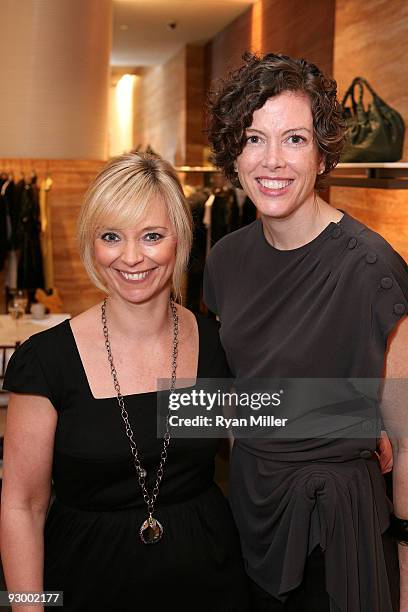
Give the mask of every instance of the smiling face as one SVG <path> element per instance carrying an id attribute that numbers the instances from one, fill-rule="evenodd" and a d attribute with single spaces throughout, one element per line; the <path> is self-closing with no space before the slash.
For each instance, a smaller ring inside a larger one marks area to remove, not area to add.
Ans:
<path id="1" fill-rule="evenodd" d="M 102 279 L 108 288 L 111 295 L 116 295 L 125 300 L 134 303 L 146 302 L 164 292 L 170 293 L 174 268 L 176 260 L 177 239 L 170 222 L 165 204 L 157 196 L 146 208 L 146 212 L 140 220 L 134 227 L 118 228 L 114 222 L 99 229 L 94 242 L 94 258 L 97 269 Z"/>
<path id="2" fill-rule="evenodd" d="M 324 169 L 324 161 L 319 159 L 313 131 L 313 120 L 309 98 L 300 92 L 284 92 L 267 100 L 263 107 L 253 113 L 252 125 L 246 131 L 246 143 L 236 162 L 240 183 L 263 217 L 268 218 L 287 218 L 304 206 L 313 203 L 316 175 Z"/>

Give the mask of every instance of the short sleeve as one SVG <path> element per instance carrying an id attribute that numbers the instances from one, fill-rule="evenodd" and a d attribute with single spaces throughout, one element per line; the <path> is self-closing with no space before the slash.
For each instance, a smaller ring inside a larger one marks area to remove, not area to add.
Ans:
<path id="1" fill-rule="evenodd" d="M 10 392 L 21 393 L 44 396 L 48 398 L 55 407 L 56 399 L 52 392 L 32 339 L 32 337 L 19 346 L 10 358 L 6 371 L 3 384 L 3 389 Z"/>
<path id="2" fill-rule="evenodd" d="M 203 299 L 205 304 L 209 310 L 215 314 L 219 314 L 216 300 L 215 289 L 213 278 L 211 270 L 211 253 L 207 260 L 204 271 L 203 290 Z"/>
<path id="3" fill-rule="evenodd" d="M 374 320 L 384 340 L 386 340 L 393 329 L 400 319 L 404 318 L 408 313 L 408 267 L 405 261 L 394 251 L 390 248 L 386 254 L 382 253 L 379 257 L 376 280 L 376 284 L 373 307 L 374 313 Z M 370 261 L 374 260 L 374 254 L 367 254 Z"/>

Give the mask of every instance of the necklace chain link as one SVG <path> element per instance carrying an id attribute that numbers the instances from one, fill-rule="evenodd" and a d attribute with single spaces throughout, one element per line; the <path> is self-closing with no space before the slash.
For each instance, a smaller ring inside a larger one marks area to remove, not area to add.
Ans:
<path id="1" fill-rule="evenodd" d="M 102 314 L 101 315 L 106 348 L 113 381 L 122 418 L 124 422 L 126 434 L 128 438 L 140 488 L 149 513 L 149 519 L 151 519 L 158 494 L 160 485 L 164 472 L 164 468 L 167 458 L 167 450 L 170 442 L 169 421 L 169 413 L 167 413 L 166 420 L 166 430 L 163 439 L 163 445 L 156 474 L 156 480 L 150 495 L 146 486 L 146 478 L 147 472 L 142 466 L 139 455 L 139 450 L 134 439 L 134 434 L 130 424 L 123 397 L 121 392 L 117 374 L 112 355 L 106 312 L 107 298 L 105 298 L 101 307 Z M 176 384 L 177 361 L 178 355 L 178 337 L 179 333 L 177 307 L 171 298 L 170 305 L 172 314 L 173 326 L 173 342 L 171 362 L 171 366 L 172 370 L 171 374 L 170 395 L 174 392 Z"/>

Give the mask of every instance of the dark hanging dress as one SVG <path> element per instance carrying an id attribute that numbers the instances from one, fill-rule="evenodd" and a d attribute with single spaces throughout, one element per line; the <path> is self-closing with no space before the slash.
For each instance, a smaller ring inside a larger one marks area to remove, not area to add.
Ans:
<path id="1" fill-rule="evenodd" d="M 204 299 L 210 310 L 219 315 L 221 323 L 220 335 L 233 376 L 245 378 L 381 378 L 388 335 L 397 323 L 408 311 L 408 266 L 384 239 L 345 213 L 339 224 L 331 223 L 311 242 L 295 250 L 279 251 L 266 242 L 260 220 L 222 239 L 209 254 L 205 274 Z M 390 556 L 384 553 L 382 535 L 388 529 L 390 506 L 385 494 L 383 479 L 374 452 L 376 439 L 316 438 L 305 439 L 240 439 L 235 441 L 232 459 L 230 487 L 231 504 L 240 535 L 248 575 L 264 590 L 283 603 L 301 582 L 308 556 L 319 545 L 324 551 L 326 582 L 331 612 L 391 612 L 395 604 L 395 593 L 388 583 L 396 582 L 395 546 Z"/>
<path id="2" fill-rule="evenodd" d="M 39 194 L 35 176 L 32 183 L 26 183 L 23 179 L 16 185 L 16 199 L 18 203 L 20 213 L 18 223 L 17 235 L 20 252 L 18 267 L 18 275 L 17 284 L 18 288 L 34 290 L 38 288 L 44 288 L 44 282 L 43 261 L 40 238 L 41 232 L 40 212 L 39 203 Z"/>
<path id="3" fill-rule="evenodd" d="M 139 538 L 139 529 L 147 514 L 136 476 L 116 397 L 93 399 L 69 323 L 65 321 L 56 327 L 32 336 L 14 354 L 8 366 L 3 387 L 11 391 L 41 395 L 49 398 L 58 412 L 53 468 L 56 498 L 47 517 L 45 529 L 45 590 L 64 590 L 64 610 L 71 612 L 133 612 L 140 609 L 193 610 L 228 612 L 247 610 L 247 588 L 238 537 L 227 501 L 213 481 L 214 462 L 218 441 L 214 439 L 171 439 L 166 466 L 154 515 L 164 526 L 163 540 L 154 545 L 144 545 Z M 163 441 L 156 436 L 157 393 L 151 392 L 125 396 L 125 404 L 144 466 L 148 472 L 148 491 L 152 489 Z M 197 317 L 200 335 L 198 377 L 226 377 L 228 371 L 215 322 Z"/>

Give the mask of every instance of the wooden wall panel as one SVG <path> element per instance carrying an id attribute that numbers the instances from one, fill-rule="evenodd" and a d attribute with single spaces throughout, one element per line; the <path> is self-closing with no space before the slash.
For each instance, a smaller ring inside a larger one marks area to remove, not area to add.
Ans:
<path id="1" fill-rule="evenodd" d="M 202 163 L 204 142 L 203 133 L 204 66 L 204 50 L 202 46 L 187 45 L 164 65 L 146 69 L 136 82 L 135 93 L 135 119 L 134 142 L 135 146 L 139 145 L 144 149 L 149 145 L 158 153 L 174 164 L 179 165 L 187 164 L 194 165 Z"/>
<path id="2" fill-rule="evenodd" d="M 224 76 L 226 73 L 240 65 L 243 53 L 247 50 L 252 50 L 251 39 L 251 30 L 253 11 L 252 7 L 242 14 L 216 36 L 207 44 L 205 49 L 206 59 L 206 89 L 209 90 L 213 82 Z"/>
<path id="3" fill-rule="evenodd" d="M 398 0 L 370 0 L 366 2 L 356 2 L 352 0 L 341 0 L 336 3 L 334 57 L 334 76 L 338 83 L 341 97 L 354 76 L 365 76 L 379 95 L 400 112 L 408 126 L 408 3 Z M 349 211 L 372 228 L 380 232 L 408 261 L 408 191 L 403 190 L 356 189 L 335 187 L 331 189 L 331 203 L 337 207 Z M 408 140 L 406 136 L 403 159 L 408 161 Z"/>
<path id="4" fill-rule="evenodd" d="M 205 139 L 204 130 L 205 82 L 204 83 L 205 69 L 204 63 L 205 59 L 203 46 L 198 46 L 188 45 L 186 48 L 186 101 L 185 105 L 186 111 L 186 152 L 185 163 L 191 165 L 201 165 L 203 162 L 203 150 Z"/>
<path id="5" fill-rule="evenodd" d="M 335 0 L 279 0 L 258 0 L 249 10 L 240 16 L 219 34 L 207 45 L 206 54 L 209 73 L 206 79 L 207 85 L 223 76 L 230 70 L 240 65 L 242 54 L 247 50 L 260 53 L 273 52 L 280 52 L 297 57 L 304 57 L 313 62 L 329 74 L 332 70 L 333 42 Z"/>
<path id="6" fill-rule="evenodd" d="M 134 144 L 141 145 L 144 150 L 149 145 L 158 153 L 173 163 L 180 164 L 185 163 L 186 149 L 186 115 L 185 108 L 186 90 L 185 86 L 186 78 L 186 52 L 184 48 L 164 65 L 146 69 L 138 81 L 135 94 L 136 100 Z"/>
<path id="7" fill-rule="evenodd" d="M 62 295 L 65 309 L 72 314 L 77 314 L 88 308 L 101 298 L 101 294 L 91 283 L 84 269 L 79 257 L 76 241 L 76 225 L 84 194 L 92 180 L 103 166 L 105 162 L 69 161 L 59 163 L 53 162 L 50 168 L 50 172 L 53 179 L 53 185 L 50 196 L 54 261 L 54 272 L 55 284 L 59 289 Z"/>
<path id="8" fill-rule="evenodd" d="M 23 159 L 0 159 L 0 169 L 13 170 L 16 176 L 21 172 L 28 174 L 35 168 L 40 180 L 49 174 L 53 180 L 53 184 L 48 196 L 51 209 L 51 228 L 53 244 L 54 276 L 54 283 L 61 293 L 65 311 L 75 315 L 89 307 L 100 299 L 101 293 L 91 284 L 79 258 L 76 242 L 76 223 L 84 194 L 92 180 L 103 166 L 105 162 L 88 160 L 45 160 Z M 4 286 L 4 279 L 0 276 L 0 283 Z"/>
<path id="9" fill-rule="evenodd" d="M 262 48 L 260 52 L 280 52 L 297 57 L 304 57 L 308 60 L 317 64 L 321 70 L 328 74 L 332 73 L 335 0 L 292 0 L 285 2 L 278 0 L 272 0 L 268 2 L 264 1 L 264 8 L 260 16 L 263 26 Z"/>

